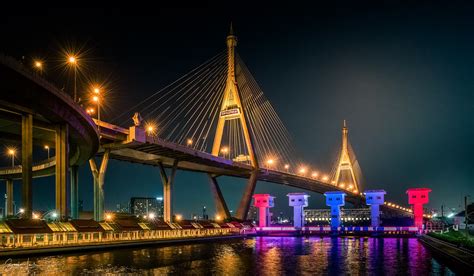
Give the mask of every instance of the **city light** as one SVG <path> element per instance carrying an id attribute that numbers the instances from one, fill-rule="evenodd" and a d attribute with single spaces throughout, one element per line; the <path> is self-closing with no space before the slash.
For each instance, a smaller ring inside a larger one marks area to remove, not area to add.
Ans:
<path id="1" fill-rule="evenodd" d="M 193 144 L 193 140 L 191 139 L 187 139 L 186 143 L 187 143 L 188 146 L 191 146 Z"/>
<path id="2" fill-rule="evenodd" d="M 161 201 L 163 200 L 163 197 L 157 197 L 156 200 Z"/>
<path id="3" fill-rule="evenodd" d="M 34 213 L 32 215 L 33 220 L 34 219 L 39 219 L 40 218 L 38 214 Z"/>
<path id="4" fill-rule="evenodd" d="M 11 156 L 11 164 L 13 168 L 15 166 L 14 162 L 15 160 L 15 156 L 16 150 L 13 148 L 8 148 L 7 150 L 7 154 Z"/>
<path id="5" fill-rule="evenodd" d="M 153 213 L 149 213 L 148 215 L 149 219 L 153 220 L 154 218 L 155 220 L 155 214 Z"/>
<path id="6" fill-rule="evenodd" d="M 59 215 L 55 212 L 54 211 L 51 215 L 52 218 L 57 218 L 58 216 Z"/>
<path id="7" fill-rule="evenodd" d="M 99 102 L 99 97 L 97 96 L 93 96 L 92 99 L 94 102 Z"/>
<path id="8" fill-rule="evenodd" d="M 26 211 L 25 210 L 24 208 L 20 208 L 19 211 L 20 214 L 22 214 Z"/>
<path id="9" fill-rule="evenodd" d="M 46 146 L 45 144 L 44 149 L 47 150 L 47 156 L 49 160 L 50 157 L 50 148 L 47 144 Z"/>
<path id="10" fill-rule="evenodd" d="M 311 176 L 314 178 L 317 178 L 319 175 L 319 173 L 317 172 L 312 172 Z"/>
<path id="11" fill-rule="evenodd" d="M 447 215 L 448 218 L 452 218 L 455 214 L 453 213 L 451 213 Z"/>
<path id="12" fill-rule="evenodd" d="M 89 115 L 91 115 L 95 113 L 95 109 L 93 108 L 87 108 L 86 111 Z"/>
<path id="13" fill-rule="evenodd" d="M 93 90 L 95 94 L 99 94 L 100 93 L 100 89 L 97 87 L 96 86 Z"/>
<path id="14" fill-rule="evenodd" d="M 182 215 L 178 214 L 176 216 L 176 220 L 179 221 L 183 220 L 182 219 Z"/>
<path id="15" fill-rule="evenodd" d="M 328 181 L 329 179 L 330 178 L 326 175 L 325 174 L 322 178 L 323 181 Z"/>
<path id="16" fill-rule="evenodd" d="M 285 164 L 284 167 L 287 171 L 288 170 L 290 166 L 288 165 L 290 164 Z"/>
<path id="17" fill-rule="evenodd" d="M 105 215 L 105 220 L 107 221 L 111 221 L 113 218 L 112 214 L 108 213 L 106 214 Z"/>
<path id="18" fill-rule="evenodd" d="M 217 220 L 215 221 L 221 221 L 222 219 L 223 218 L 219 215 L 216 215 L 215 219 Z"/>

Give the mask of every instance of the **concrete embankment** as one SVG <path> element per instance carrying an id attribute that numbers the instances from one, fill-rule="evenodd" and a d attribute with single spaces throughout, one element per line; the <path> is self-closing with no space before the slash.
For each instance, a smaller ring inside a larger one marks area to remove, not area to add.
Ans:
<path id="1" fill-rule="evenodd" d="M 450 243 L 425 235 L 419 237 L 420 241 L 436 254 L 442 257 L 447 261 L 452 263 L 464 273 L 465 272 L 468 274 L 474 274 L 474 252 L 469 250 L 458 247 Z"/>
<path id="2" fill-rule="evenodd" d="M 115 242 L 103 243 L 96 243 L 80 245 L 71 245 L 53 246 L 33 248 L 24 248 L 2 249 L 0 251 L 0 259 L 23 257 L 43 255 L 54 255 L 72 253 L 84 251 L 95 251 L 108 250 L 117 248 L 136 247 L 163 246 L 178 244 L 203 243 L 204 242 L 216 242 L 234 239 L 241 239 L 245 237 L 241 235 L 229 235 L 225 236 L 204 237 L 194 238 L 182 238 L 174 239 L 152 240 L 136 240 Z"/>

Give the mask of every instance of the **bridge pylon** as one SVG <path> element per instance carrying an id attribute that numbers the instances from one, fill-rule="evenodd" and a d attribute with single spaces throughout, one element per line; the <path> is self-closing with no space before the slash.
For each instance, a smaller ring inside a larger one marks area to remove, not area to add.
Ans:
<path id="1" fill-rule="evenodd" d="M 348 139 L 348 128 L 345 119 L 343 123 L 342 134 L 342 145 L 340 153 L 336 163 L 334 167 L 332 176 L 331 183 L 340 188 L 356 193 L 360 191 L 361 181 L 362 176 L 361 171 L 356 158 L 355 154 L 350 146 Z"/>
<path id="2" fill-rule="evenodd" d="M 221 144 L 226 121 L 239 120 L 245 141 L 245 145 L 249 155 L 250 163 L 254 170 L 249 179 L 237 211 L 236 217 L 245 221 L 249 209 L 253 193 L 255 189 L 257 178 L 258 162 L 246 119 L 245 110 L 242 104 L 242 98 L 237 83 L 235 72 L 235 48 L 237 45 L 237 38 L 234 34 L 231 22 L 229 34 L 226 39 L 228 64 L 226 84 L 224 90 L 223 99 L 218 117 L 218 121 L 214 138 L 211 154 L 218 157 L 221 148 Z M 216 199 L 216 207 L 226 218 L 230 214 L 225 211 L 226 207 L 222 194 L 218 194 L 219 188 L 214 178 L 211 185 L 218 188 L 213 188 L 212 190 Z"/>
<path id="3" fill-rule="evenodd" d="M 242 104 L 242 98 L 237 85 L 237 81 L 235 75 L 235 48 L 237 45 L 237 38 L 233 32 L 232 24 L 231 23 L 229 34 L 226 39 L 227 49 L 228 68 L 227 73 L 227 78 L 220 110 L 218 117 L 218 121 L 213 143 L 211 154 L 215 156 L 218 156 L 221 149 L 221 145 L 225 123 L 228 121 L 239 120 L 241 125 L 246 146 L 250 159 L 250 163 L 254 168 L 258 168 L 258 163 L 245 115 L 245 111 Z"/>

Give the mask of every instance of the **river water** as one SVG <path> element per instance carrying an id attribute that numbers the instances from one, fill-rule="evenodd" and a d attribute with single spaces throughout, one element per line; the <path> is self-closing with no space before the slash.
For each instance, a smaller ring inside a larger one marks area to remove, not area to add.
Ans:
<path id="1" fill-rule="evenodd" d="M 355 237 L 325 238 L 315 237 L 306 238 L 300 237 L 257 237 L 256 238 L 229 240 L 220 242 L 126 249 L 24 259 L 2 260 L 0 271 L 5 275 L 28 273 L 51 275 L 89 274 L 130 275 L 159 275 L 164 274 L 213 275 L 296 275 L 318 275 L 322 274 L 339 275 L 428 275 L 453 275 L 453 271 L 431 255 L 430 251 L 414 238 L 367 238 Z"/>

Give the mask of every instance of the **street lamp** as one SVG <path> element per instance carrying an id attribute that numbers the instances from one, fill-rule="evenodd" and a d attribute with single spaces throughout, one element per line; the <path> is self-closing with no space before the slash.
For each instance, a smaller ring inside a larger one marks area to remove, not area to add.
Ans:
<path id="1" fill-rule="evenodd" d="M 46 146 L 45 144 L 44 149 L 47 150 L 47 154 L 49 160 L 50 157 L 50 148 L 47 144 Z"/>
<path id="2" fill-rule="evenodd" d="M 290 168 L 289 164 L 285 164 L 284 167 L 287 172 L 289 172 L 289 168 Z"/>
<path id="3" fill-rule="evenodd" d="M 187 139 L 187 143 L 186 141 L 187 145 L 188 146 L 192 146 L 193 142 L 193 140 L 191 139 Z"/>
<path id="4" fill-rule="evenodd" d="M 39 60 L 35 60 L 33 64 L 33 66 L 41 75 L 43 67 L 43 62 Z"/>
<path id="5" fill-rule="evenodd" d="M 228 147 L 224 147 L 221 149 L 221 153 L 222 153 L 224 158 L 226 158 L 227 153 L 229 153 L 229 148 Z"/>
<path id="6" fill-rule="evenodd" d="M 93 101 L 97 103 L 97 111 L 98 115 L 97 120 L 98 118 L 98 124 L 97 122 L 99 132 L 100 134 L 100 92 L 101 92 L 100 88 L 96 87 L 94 87 L 93 90 L 94 94 L 92 98 Z"/>
<path id="7" fill-rule="evenodd" d="M 14 164 L 15 153 L 16 153 L 15 149 L 11 148 L 10 147 L 7 151 L 8 155 L 12 156 L 11 157 L 11 159 L 12 167 L 16 166 Z"/>
<path id="8" fill-rule="evenodd" d="M 300 168 L 299 173 L 304 176 L 306 172 L 306 168 L 305 167 L 301 167 L 303 168 Z"/>
<path id="9" fill-rule="evenodd" d="M 72 66 L 74 67 L 74 101 L 77 102 L 77 58 L 73 55 L 69 55 L 71 56 L 68 56 L 67 62 Z"/>

